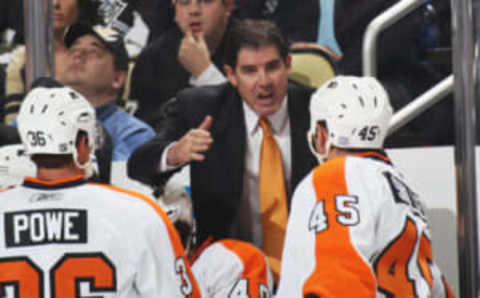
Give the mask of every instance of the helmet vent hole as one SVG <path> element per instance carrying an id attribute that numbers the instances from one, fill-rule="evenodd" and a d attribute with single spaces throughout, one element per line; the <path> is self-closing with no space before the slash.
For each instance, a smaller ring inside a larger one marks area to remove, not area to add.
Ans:
<path id="1" fill-rule="evenodd" d="M 59 122 L 62 124 L 60 125 L 66 126 L 66 122 L 64 121 Z"/>
<path id="2" fill-rule="evenodd" d="M 34 105 L 31 105 L 30 108 L 30 113 L 33 114 L 34 112 Z"/>
<path id="3" fill-rule="evenodd" d="M 374 105 L 376 108 L 378 104 L 377 101 L 377 97 L 374 97 Z"/>
<path id="4" fill-rule="evenodd" d="M 337 87 L 338 84 L 337 81 L 332 81 L 332 83 L 331 81 L 327 87 L 328 88 L 332 89 Z"/>
<path id="5" fill-rule="evenodd" d="M 342 102 L 341 106 L 343 109 L 347 109 L 347 105 L 343 103 Z"/>
<path id="6" fill-rule="evenodd" d="M 78 98 L 77 94 L 73 93 L 75 92 L 70 92 L 70 95 L 73 100 L 77 99 Z"/>
<path id="7" fill-rule="evenodd" d="M 48 108 L 48 105 L 44 105 L 41 112 L 42 114 L 45 113 Z"/>
<path id="8" fill-rule="evenodd" d="M 358 86 L 356 84 L 352 84 L 352 87 L 357 90 L 358 90 Z"/>
<path id="9" fill-rule="evenodd" d="M 365 106 L 364 99 L 363 100 L 362 96 L 359 96 L 358 98 L 361 105 L 364 106 Z"/>
<path id="10" fill-rule="evenodd" d="M 62 111 L 58 113 L 58 116 L 60 116 L 64 115 L 64 111 Z"/>
<path id="11" fill-rule="evenodd" d="M 50 98 L 54 98 L 55 96 L 54 92 L 53 94 L 52 92 L 50 95 Z"/>
<path id="12" fill-rule="evenodd" d="M 344 117 L 344 116 L 345 115 L 342 114 L 338 115 L 338 119 L 339 117 L 340 119 Z"/>

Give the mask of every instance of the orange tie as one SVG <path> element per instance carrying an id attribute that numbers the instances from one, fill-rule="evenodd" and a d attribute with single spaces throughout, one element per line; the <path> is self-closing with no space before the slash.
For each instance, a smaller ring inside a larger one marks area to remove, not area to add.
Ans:
<path id="1" fill-rule="evenodd" d="M 261 147 L 259 180 L 260 212 L 262 219 L 263 249 L 267 256 L 276 282 L 278 282 L 280 270 L 280 265 L 287 220 L 287 201 L 285 181 L 283 170 L 281 153 L 271 131 L 268 120 L 260 118 L 259 123 L 263 130 L 263 138 Z"/>

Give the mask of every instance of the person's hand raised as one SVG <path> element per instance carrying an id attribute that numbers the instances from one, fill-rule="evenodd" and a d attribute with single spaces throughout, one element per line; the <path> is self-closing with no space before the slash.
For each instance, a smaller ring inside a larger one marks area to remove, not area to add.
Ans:
<path id="1" fill-rule="evenodd" d="M 187 31 L 184 37 L 181 42 L 178 55 L 178 59 L 185 69 L 189 72 L 196 78 L 204 71 L 207 69 L 211 62 L 210 54 L 202 31 L 194 36 L 191 31 Z"/>
<path id="2" fill-rule="evenodd" d="M 183 165 L 192 161 L 203 161 L 205 158 L 204 153 L 210 149 L 213 139 L 209 131 L 213 121 L 212 117 L 208 114 L 204 119 L 200 126 L 190 130 L 176 143 L 167 151 L 167 164 L 171 166 Z"/>

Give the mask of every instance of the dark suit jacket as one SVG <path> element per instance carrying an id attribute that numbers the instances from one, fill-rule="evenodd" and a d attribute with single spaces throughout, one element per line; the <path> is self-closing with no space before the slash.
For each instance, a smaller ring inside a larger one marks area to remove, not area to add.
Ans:
<path id="1" fill-rule="evenodd" d="M 189 129 L 198 127 L 207 115 L 211 115 L 214 119 L 210 130 L 214 141 L 203 162 L 191 162 L 191 186 L 195 215 L 198 223 L 199 241 L 203 241 L 207 236 L 211 235 L 216 239 L 227 237 L 233 220 L 237 215 L 242 197 L 244 166 L 245 162 L 246 132 L 242 100 L 239 96 L 236 89 L 229 84 L 221 85 L 187 89 L 179 93 L 176 99 L 171 100 L 165 107 L 165 118 L 155 138 L 138 148 L 131 156 L 128 162 L 128 175 L 132 178 L 154 186 L 166 180 L 172 173 L 159 174 L 157 170 L 160 163 L 161 155 L 168 144 L 181 138 Z M 288 108 L 291 130 L 292 175 L 291 180 L 293 189 L 301 180 L 315 165 L 314 157 L 309 150 L 306 138 L 306 133 L 309 128 L 309 105 L 311 90 L 297 86 L 289 85 L 288 92 Z"/>

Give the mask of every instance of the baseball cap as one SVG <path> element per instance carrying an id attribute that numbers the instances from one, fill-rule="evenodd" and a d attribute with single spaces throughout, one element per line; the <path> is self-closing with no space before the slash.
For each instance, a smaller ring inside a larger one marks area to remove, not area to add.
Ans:
<path id="1" fill-rule="evenodd" d="M 119 32 L 112 28 L 99 25 L 92 26 L 86 23 L 82 22 L 78 22 L 70 26 L 65 36 L 65 43 L 68 48 L 80 37 L 90 34 L 96 36 L 104 44 L 106 48 L 112 52 L 115 58 L 115 65 L 116 69 L 123 70 L 128 70 L 129 56 L 124 44 L 123 35 Z"/>

